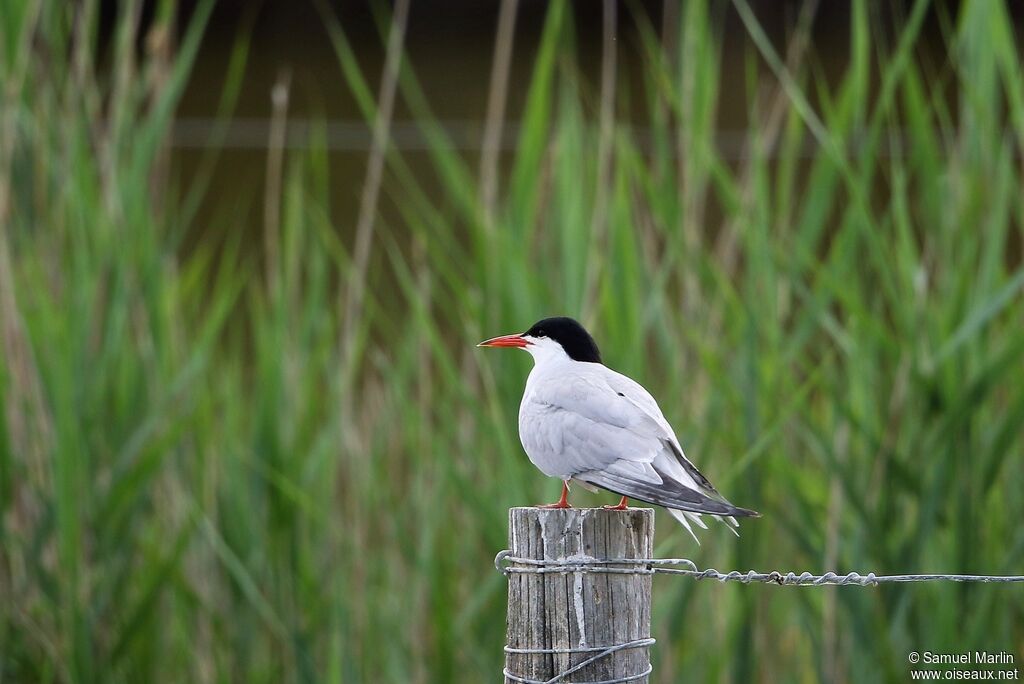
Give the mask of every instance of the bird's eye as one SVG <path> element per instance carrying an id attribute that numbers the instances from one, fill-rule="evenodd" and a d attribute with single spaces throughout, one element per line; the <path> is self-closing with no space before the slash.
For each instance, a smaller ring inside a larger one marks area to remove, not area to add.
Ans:
<path id="1" fill-rule="evenodd" d="M 545 331 L 543 330 L 540 330 L 536 331 L 536 336 L 539 337 L 545 337 L 547 336 Z"/>

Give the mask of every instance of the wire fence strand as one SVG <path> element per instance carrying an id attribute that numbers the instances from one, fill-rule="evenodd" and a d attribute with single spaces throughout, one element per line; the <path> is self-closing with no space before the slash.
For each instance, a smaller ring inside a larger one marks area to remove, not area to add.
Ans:
<path id="1" fill-rule="evenodd" d="M 685 576 L 700 580 L 711 579 L 722 582 L 761 583 L 789 586 L 821 586 L 825 585 L 844 586 L 873 586 L 885 583 L 935 582 L 939 581 L 983 583 L 1009 583 L 1024 582 L 1024 575 L 984 575 L 937 573 L 880 575 L 870 572 L 863 574 L 856 572 L 840 574 L 831 571 L 818 575 L 805 571 L 800 573 L 775 571 L 761 572 L 753 570 L 721 572 L 713 568 L 701 570 L 689 559 L 628 558 L 603 560 L 585 556 L 575 556 L 557 560 L 539 560 L 514 556 L 510 550 L 503 550 L 495 557 L 495 567 L 507 577 L 516 574 L 579 573 L 626 574 L 665 574 Z"/>

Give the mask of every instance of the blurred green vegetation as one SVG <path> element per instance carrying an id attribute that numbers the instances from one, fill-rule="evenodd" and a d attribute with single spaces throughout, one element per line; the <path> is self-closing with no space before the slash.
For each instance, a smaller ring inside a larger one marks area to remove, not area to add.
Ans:
<path id="1" fill-rule="evenodd" d="M 384 194 L 361 268 L 351 240 L 355 218 L 333 215 L 326 146 L 316 134 L 308 150 L 283 152 L 261 195 L 270 199 L 259 250 L 233 222 L 238 207 L 204 196 L 212 160 L 186 179 L 168 176 L 168 131 L 213 3 L 203 0 L 168 50 L 173 3 L 161 2 L 148 36 L 137 37 L 139 3 L 122 3 L 105 69 L 97 65 L 97 4 L 14 0 L 0 5 L 0 343 L 0 682 L 495 682 L 503 659 L 505 581 L 490 563 L 505 541 L 506 508 L 550 499 L 558 489 L 530 466 L 517 441 L 515 412 L 530 360 L 525 355 L 477 351 L 475 342 L 554 314 L 576 315 L 593 328 L 610 366 L 636 377 L 656 395 L 690 455 L 732 501 L 763 512 L 737 539 L 714 525 L 697 549 L 668 517 L 659 517 L 658 552 L 719 568 L 1013 574 L 1024 570 L 1024 269 L 1024 80 L 1017 34 L 1003 2 L 968 0 L 952 13 L 918 1 L 895 33 L 878 28 L 869 2 L 851 2 L 849 53 L 837 79 L 798 49 L 781 55 L 741 0 L 747 81 L 722 83 L 723 12 L 717 2 L 684 2 L 673 41 L 641 17 L 643 80 L 618 80 L 616 94 L 583 85 L 573 60 L 573 18 L 563 1 L 550 4 L 517 140 L 492 201 L 483 194 L 476 161 L 457 152 L 431 114 L 412 64 L 403 60 L 396 97 L 415 114 L 429 143 L 430 186 L 393 147 L 384 156 Z M 1024 596 L 1015 587 L 938 585 L 811 590 L 661 580 L 655 581 L 655 681 L 906 681 L 908 651 L 1007 650 L 1024 659 Z M 724 159 L 716 142 L 716 105 L 725 89 L 743 89 L 752 104 L 741 159 Z M 326 14 L 342 81 L 373 121 L 378 86 L 363 74 L 342 27 Z M 230 113 L 251 45 L 243 37 L 235 44 L 221 108 Z M 920 57 L 921 25 L 934 11 L 947 62 Z M 612 125 L 613 104 L 639 97 L 649 115 L 636 128 Z M 197 225 L 198 202 L 213 202 L 214 216 Z M 579 492 L 579 505 L 613 501 Z"/>

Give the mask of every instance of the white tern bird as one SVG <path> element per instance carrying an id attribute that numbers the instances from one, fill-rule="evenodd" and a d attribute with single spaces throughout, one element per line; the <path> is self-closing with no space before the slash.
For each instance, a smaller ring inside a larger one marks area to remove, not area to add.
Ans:
<path id="1" fill-rule="evenodd" d="M 758 517 L 759 513 L 731 505 L 685 456 L 677 438 L 653 397 L 639 383 L 603 365 L 596 342 L 581 324 L 568 317 L 543 318 L 524 333 L 496 337 L 482 342 L 477 346 L 521 348 L 532 354 L 535 364 L 527 380 L 519 412 L 519 436 L 530 461 L 546 475 L 563 480 L 561 500 L 545 507 L 566 508 L 570 480 L 594 492 L 599 487 L 621 495 L 620 504 L 606 508 L 626 509 L 629 497 L 663 507 L 695 537 L 690 521 L 707 530 L 700 516 L 705 513 L 726 521 L 735 533 L 736 517 Z"/>

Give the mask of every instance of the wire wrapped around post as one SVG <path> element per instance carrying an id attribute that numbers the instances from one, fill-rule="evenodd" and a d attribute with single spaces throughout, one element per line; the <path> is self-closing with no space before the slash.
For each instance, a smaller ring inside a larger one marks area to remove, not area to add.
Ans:
<path id="1" fill-rule="evenodd" d="M 649 647 L 655 642 L 650 636 L 651 576 L 630 563 L 603 566 L 624 572 L 610 573 L 574 572 L 570 565 L 574 559 L 608 560 L 618 558 L 649 557 L 653 551 L 654 510 L 637 508 L 629 510 L 513 508 L 509 514 L 510 555 L 527 563 L 517 567 L 534 567 L 528 563 L 563 563 L 560 572 L 509 573 L 508 609 L 505 684 L 547 684 L 585 682 L 591 684 L 646 683 L 651 670 Z"/>

